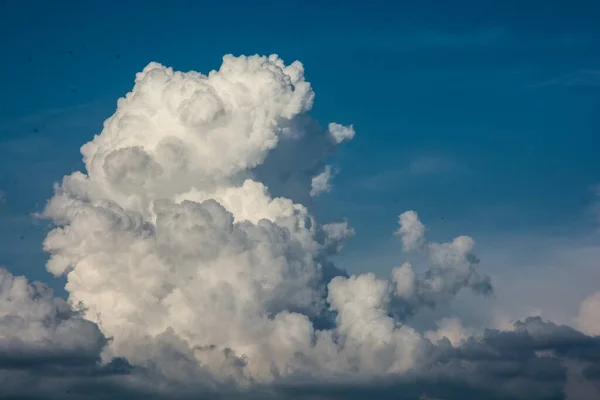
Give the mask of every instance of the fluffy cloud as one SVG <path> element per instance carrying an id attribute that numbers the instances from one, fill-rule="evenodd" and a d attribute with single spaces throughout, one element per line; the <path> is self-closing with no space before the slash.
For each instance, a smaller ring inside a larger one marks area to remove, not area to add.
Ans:
<path id="1" fill-rule="evenodd" d="M 436 342 L 444 338 L 448 339 L 453 346 L 457 347 L 468 338 L 471 336 L 472 332 L 470 332 L 464 327 L 459 319 L 455 318 L 443 318 L 437 323 L 438 329 L 434 331 L 432 330 L 425 332 L 425 336 L 432 342 Z"/>
<path id="2" fill-rule="evenodd" d="M 399 228 L 395 234 L 400 237 L 405 252 L 422 252 L 426 254 L 431 266 L 425 273 L 418 275 L 410 263 L 405 263 L 401 266 L 392 270 L 393 279 L 396 284 L 396 294 L 414 308 L 423 304 L 434 305 L 438 302 L 447 300 L 456 294 L 463 288 L 469 288 L 476 293 L 483 294 L 490 294 L 493 290 L 490 277 L 479 272 L 476 267 L 479 262 L 478 258 L 472 253 L 475 243 L 473 239 L 467 236 L 459 236 L 446 243 L 429 242 L 426 238 L 426 228 L 415 211 L 406 211 L 399 216 Z"/>
<path id="3" fill-rule="evenodd" d="M 393 269 L 389 280 L 368 273 L 350 276 L 331 261 L 354 233 L 347 221 L 317 222 L 310 212 L 313 196 L 331 189 L 331 157 L 338 146 L 354 137 L 354 127 L 331 123 L 325 129 L 307 115 L 315 96 L 299 61 L 286 66 L 278 56 L 225 57 L 221 68 L 206 75 L 195 72 L 182 73 L 153 62 L 137 75 L 133 90 L 120 100 L 115 114 L 106 120 L 102 132 L 81 148 L 86 171 L 65 176 L 41 215 L 56 224 L 43 243 L 50 256 L 47 271 L 67 278 L 68 303 L 56 299 L 43 287 L 6 274 L 0 292 L 0 332 L 7 353 L 22 348 L 11 360 L 44 357 L 73 366 L 78 356 L 93 378 L 68 381 L 73 393 L 88 397 L 107 388 L 129 397 L 150 392 L 157 396 L 221 397 L 358 398 L 367 390 L 385 397 L 465 399 L 493 391 L 504 398 L 542 399 L 560 395 L 567 381 L 565 362 L 577 363 L 589 376 L 597 359 L 568 349 L 570 342 L 596 350 L 595 338 L 539 320 L 527 320 L 508 332 L 488 331 L 478 336 L 454 320 L 441 320 L 438 331 L 421 332 L 410 326 L 412 316 L 423 308 L 449 301 L 463 288 L 485 296 L 493 291 L 490 278 L 478 270 L 479 260 L 473 255 L 474 239 L 462 235 L 442 244 L 426 239 L 427 230 L 414 210 L 399 215 L 398 244 L 405 251 L 422 253 L 427 261 L 422 265 L 407 263 Z M 45 375 L 37 390 L 56 389 L 55 381 Z"/>
<path id="4" fill-rule="evenodd" d="M 331 186 L 330 181 L 333 175 L 332 171 L 330 166 L 326 166 L 324 171 L 312 178 L 310 195 L 314 197 L 324 192 L 328 192 L 331 190 Z"/>
<path id="5" fill-rule="evenodd" d="M 94 359 L 99 351 L 105 344 L 105 339 L 95 324 L 82 318 L 63 300 L 54 297 L 51 289 L 39 282 L 30 283 L 24 276 L 15 277 L 4 268 L 0 268 L 0 316 L 2 323 L 0 327 L 0 337 L 3 355 L 5 360 L 17 354 L 32 351 L 32 357 L 39 357 L 52 360 L 54 352 L 62 357 L 69 353 L 74 359 L 80 359 L 84 362 L 88 359 Z M 25 343 L 37 343 L 37 348 L 28 348 Z"/>
<path id="6" fill-rule="evenodd" d="M 577 320 L 578 327 L 581 331 L 591 335 L 596 335 L 600 336 L 600 292 L 593 294 L 588 297 L 581 303 Z"/>
<path id="7" fill-rule="evenodd" d="M 399 224 L 400 226 L 396 234 L 401 237 L 404 251 L 412 251 L 417 249 L 422 246 L 425 239 L 425 227 L 419 219 L 418 214 L 414 211 L 406 211 L 399 216 Z"/>
<path id="8" fill-rule="evenodd" d="M 581 302 L 578 315 L 576 318 L 576 322 L 577 326 L 581 331 L 591 335 L 595 335 L 600 336 L 600 291 L 592 294 L 587 297 Z M 595 218 L 600 222 L 600 185 L 595 185 L 592 189 L 594 196 L 594 201 L 591 208 Z"/>
<path id="9" fill-rule="evenodd" d="M 62 299 L 54 297 L 51 289 L 39 282 L 29 282 L 24 276 L 14 276 L 4 268 L 0 268 L 0 379 L 3 396 L 11 396 L 16 399 L 20 396 L 33 395 L 38 396 L 46 390 L 50 389 L 58 396 L 70 391 L 74 386 L 96 384 L 105 385 L 131 372 L 131 367 L 125 359 L 115 358 L 102 363 L 100 359 L 101 351 L 108 342 L 97 325 L 83 318 L 81 311 L 75 310 Z"/>

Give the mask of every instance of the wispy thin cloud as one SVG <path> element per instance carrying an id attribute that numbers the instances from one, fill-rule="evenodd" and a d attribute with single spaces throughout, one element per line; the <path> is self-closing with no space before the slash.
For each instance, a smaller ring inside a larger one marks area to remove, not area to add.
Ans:
<path id="1" fill-rule="evenodd" d="M 467 173 L 469 169 L 467 169 L 455 160 L 449 158 L 432 156 L 421 156 L 410 161 L 409 168 L 409 173 L 420 175 L 427 174 L 458 174 Z"/>
<path id="2" fill-rule="evenodd" d="M 35 126 L 58 120 L 62 120 L 66 117 L 71 117 L 73 113 L 87 109 L 99 103 L 96 102 L 92 102 L 71 106 L 56 108 L 42 110 L 17 119 L 4 122 L 0 124 L 0 132 Z"/>
<path id="3" fill-rule="evenodd" d="M 468 168 L 452 158 L 436 156 L 419 156 L 412 159 L 406 164 L 398 169 L 390 169 L 372 175 L 367 177 L 360 182 L 360 186 L 367 189 L 382 189 L 389 185 L 417 177 L 424 178 L 428 176 L 440 176 L 445 175 L 449 177 L 459 175 L 468 174 L 471 172 Z"/>
<path id="4" fill-rule="evenodd" d="M 358 31 L 351 33 L 332 32 L 321 37 L 317 45 L 311 41 L 299 45 L 303 52 L 312 53 L 325 51 L 330 52 L 333 47 L 338 51 L 353 51 L 361 54 L 369 52 L 397 53 L 404 50 L 425 49 L 436 49 L 440 47 L 444 47 L 456 49 L 475 48 L 506 43 L 510 43 L 513 39 L 502 29 L 484 29 L 461 33 L 456 33 L 438 30 L 426 29 L 411 29 L 389 31 L 385 29 L 380 30 Z"/>
<path id="5" fill-rule="evenodd" d="M 487 29 L 482 29 L 462 34 L 435 30 L 418 30 L 416 34 L 410 36 L 415 43 L 426 45 L 461 46 L 481 46 L 504 42 L 510 39 L 505 30 L 498 28 L 489 28 Z"/>
<path id="6" fill-rule="evenodd" d="M 566 74 L 544 81 L 529 86 L 532 88 L 554 87 L 559 86 L 600 86 L 600 69 L 593 70 L 589 69 L 580 70 L 572 71 Z"/>
<path id="7" fill-rule="evenodd" d="M 428 396 L 424 394 L 419 397 L 419 400 L 442 400 L 444 399 L 433 397 Z"/>

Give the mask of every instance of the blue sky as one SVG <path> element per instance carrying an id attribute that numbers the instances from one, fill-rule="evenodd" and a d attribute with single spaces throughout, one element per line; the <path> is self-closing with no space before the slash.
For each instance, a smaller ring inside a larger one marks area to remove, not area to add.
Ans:
<path id="1" fill-rule="evenodd" d="M 331 1 L 325 7 L 314 1 L 266 2 L 230 2 L 226 7 L 217 2 L 95 2 L 61 1 L 59 7 L 44 1 L 3 1 L 0 16 L 0 125 L 0 187 L 6 198 L 0 210 L 0 262 L 13 272 L 46 281 L 61 293 L 62 282 L 45 273 L 41 243 L 47 227 L 33 224 L 28 212 L 39 211 L 52 192 L 52 183 L 81 166 L 79 147 L 101 131 L 103 120 L 113 113 L 117 100 L 132 88 L 134 77 L 149 61 L 157 61 L 181 70 L 207 71 L 218 67 L 224 54 L 278 53 L 285 61 L 302 60 L 317 97 L 312 113 L 321 123 L 332 121 L 354 125 L 358 135 L 335 159 L 340 172 L 334 182 L 334 191 L 322 198 L 317 212 L 321 219 L 346 217 L 358 233 L 340 263 L 353 271 L 377 248 L 381 260 L 370 260 L 385 275 L 396 262 L 391 236 L 399 213 L 414 208 L 440 240 L 460 234 L 471 234 L 485 251 L 518 242 L 529 252 L 543 252 L 546 239 L 588 237 L 594 226 L 592 185 L 600 183 L 600 25 L 600 6 L 597 2 L 531 1 L 477 1 L 447 2 Z"/>

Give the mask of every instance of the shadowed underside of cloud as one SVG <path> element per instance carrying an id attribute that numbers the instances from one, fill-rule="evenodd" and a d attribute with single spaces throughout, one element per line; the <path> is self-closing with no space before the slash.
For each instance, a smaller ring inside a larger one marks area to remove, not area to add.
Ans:
<path id="1" fill-rule="evenodd" d="M 322 399 L 378 397 L 400 399 L 561 399 L 573 387 L 592 394 L 598 377 L 600 339 L 538 319 L 526 319 L 511 330 L 473 334 L 456 321 L 442 321 L 437 332 L 420 332 L 410 326 L 412 316 L 424 308 L 447 302 L 464 289 L 484 296 L 494 292 L 490 278 L 479 270 L 473 239 L 462 235 L 444 243 L 431 242 L 417 213 L 410 210 L 399 215 L 398 244 L 406 253 L 422 253 L 425 265 L 400 264 L 386 280 L 369 273 L 350 276 L 331 261 L 355 232 L 346 221 L 317 222 L 310 212 L 315 197 L 334 188 L 332 154 L 355 134 L 353 127 L 330 122 L 325 129 L 307 115 L 315 96 L 299 62 L 288 65 L 275 56 L 224 57 L 221 69 L 205 75 L 195 72 L 181 73 L 153 62 L 137 75 L 134 89 L 118 102 L 116 113 L 105 121 L 104 130 L 81 148 L 86 171 L 65 176 L 41 215 L 56 224 L 43 243 L 50 256 L 47 271 L 67 278 L 68 303 L 55 298 L 47 287 L 3 271 L 0 275 L 0 373 L 4 392 L 14 397 L 59 398 L 216 398 L 283 398 Z"/>

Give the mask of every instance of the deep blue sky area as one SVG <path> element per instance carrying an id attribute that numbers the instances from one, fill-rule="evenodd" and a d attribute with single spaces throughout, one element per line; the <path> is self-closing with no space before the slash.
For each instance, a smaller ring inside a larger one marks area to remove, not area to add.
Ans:
<path id="1" fill-rule="evenodd" d="M 321 198 L 318 211 L 320 220 L 346 217 L 357 232 L 344 261 L 349 269 L 361 269 L 354 261 L 386 241 L 396 228 L 397 214 L 414 208 L 439 239 L 462 233 L 473 235 L 485 248 L 486 238 L 499 235 L 530 234 L 579 236 L 592 229 L 592 186 L 600 182 L 600 1 L 378 1 L 194 1 L 145 2 L 137 1 L 0 1 L 0 187 L 6 198 L 0 209 L 0 265 L 51 284 L 60 294 L 62 283 L 46 274 L 41 243 L 47 227 L 33 224 L 28 213 L 39 211 L 52 192 L 52 184 L 64 175 L 82 167 L 79 147 L 102 130 L 102 122 L 114 112 L 117 99 L 131 90 L 135 76 L 149 61 L 157 61 L 179 70 L 197 70 L 204 73 L 219 67 L 223 54 L 279 54 L 287 63 L 300 59 L 317 95 L 312 113 L 323 125 L 331 121 L 354 125 L 358 136 L 337 154 L 336 165 L 340 170 L 332 192 Z"/>

